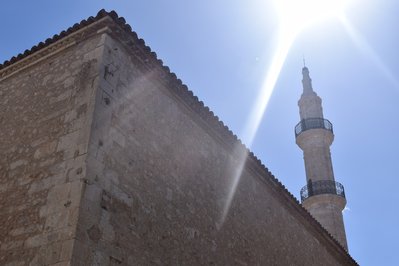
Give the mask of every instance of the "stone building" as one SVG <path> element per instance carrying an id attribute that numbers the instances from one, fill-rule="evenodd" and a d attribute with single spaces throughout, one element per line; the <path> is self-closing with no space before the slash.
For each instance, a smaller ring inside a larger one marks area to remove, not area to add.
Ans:
<path id="1" fill-rule="evenodd" d="M 103 11 L 81 22 L 0 65 L 0 265 L 349 265 L 357 265 L 348 253 L 299 203 L 253 154 L 246 149 L 232 132 L 170 71 L 116 13 Z M 230 186 L 230 180 L 242 152 L 248 153 L 243 171 L 227 216 L 221 223 L 220 217 Z"/>

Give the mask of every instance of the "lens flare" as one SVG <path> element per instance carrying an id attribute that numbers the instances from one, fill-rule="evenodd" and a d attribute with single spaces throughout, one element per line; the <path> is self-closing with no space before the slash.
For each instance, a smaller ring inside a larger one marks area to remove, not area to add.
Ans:
<path id="1" fill-rule="evenodd" d="M 247 123 L 244 129 L 243 140 L 249 147 L 251 147 L 264 114 L 276 83 L 290 48 L 296 36 L 290 35 L 281 35 L 277 47 L 277 49 L 271 62 L 270 68 L 265 75 L 265 79 L 262 86 Z M 241 176 L 243 172 L 244 166 L 248 155 L 246 150 L 243 150 L 240 146 L 235 149 L 234 154 L 238 156 L 237 164 L 231 163 L 231 165 L 235 165 L 235 168 L 233 172 L 230 187 L 225 205 L 223 210 L 220 224 L 223 224 L 228 212 Z"/>
<path id="2" fill-rule="evenodd" d="M 345 16 L 340 16 L 339 18 L 342 24 L 356 46 L 362 53 L 369 57 L 369 58 L 374 64 L 383 74 L 395 87 L 395 88 L 399 89 L 399 83 L 390 69 L 384 63 L 381 58 L 367 42 L 357 29 L 355 28 Z"/>
<path id="3" fill-rule="evenodd" d="M 348 0 L 278 0 L 275 1 L 276 8 L 285 31 L 291 32 L 296 35 L 297 33 L 306 27 L 318 22 L 333 18 L 336 18 L 342 15 L 347 6 L 349 2 Z"/>
<path id="4" fill-rule="evenodd" d="M 244 129 L 243 139 L 247 146 L 251 147 L 266 109 L 279 76 L 289 51 L 297 36 L 304 28 L 322 20 L 338 17 L 342 15 L 348 0 L 276 0 L 275 4 L 280 16 L 280 26 L 277 47 L 269 67 L 265 74 L 265 78 L 260 89 L 259 93 Z M 222 226 L 227 216 L 238 185 L 243 172 L 245 163 L 247 158 L 247 151 L 238 146 L 234 152 L 238 163 L 231 162 L 235 167 L 232 172 L 230 188 L 223 208 L 220 222 L 218 223 L 218 227 Z"/>

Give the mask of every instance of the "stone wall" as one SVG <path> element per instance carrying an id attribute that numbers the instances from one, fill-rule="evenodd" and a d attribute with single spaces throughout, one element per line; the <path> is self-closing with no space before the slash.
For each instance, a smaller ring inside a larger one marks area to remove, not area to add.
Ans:
<path id="1" fill-rule="evenodd" d="M 71 259 L 85 171 L 85 160 L 94 104 L 93 95 L 97 87 L 98 75 L 98 55 L 102 54 L 101 45 L 101 35 L 97 37 L 63 50 L 43 60 L 34 62 L 31 66 L 5 77 L 0 80 L 0 265 L 66 265 Z"/>
<path id="2" fill-rule="evenodd" d="M 99 68 L 101 72 L 87 160 L 87 185 L 84 192 L 78 226 L 77 240 L 74 251 L 73 265 L 321 265 L 339 265 L 340 258 L 321 242 L 317 232 L 311 230 L 310 225 L 291 205 L 263 180 L 270 176 L 261 176 L 259 171 L 245 167 L 226 219 L 222 221 L 222 214 L 240 157 L 241 149 L 228 144 L 188 106 L 174 93 L 175 89 L 164 83 L 159 69 L 144 69 L 140 60 L 131 54 L 117 41 L 109 37 L 105 40 L 104 57 Z"/>
<path id="3" fill-rule="evenodd" d="M 352 264 L 352 260 L 294 200 L 253 156 L 249 155 L 226 217 L 224 212 L 238 167 L 246 150 L 230 133 L 213 118 L 206 120 L 212 115 L 189 92 L 185 99 L 181 92 L 184 88 L 166 68 L 131 30 L 127 24 L 113 12 L 100 11 L 97 16 L 74 26 L 40 47 L 0 67 L 0 265 L 252 265 L 321 265 L 335 265 Z"/>

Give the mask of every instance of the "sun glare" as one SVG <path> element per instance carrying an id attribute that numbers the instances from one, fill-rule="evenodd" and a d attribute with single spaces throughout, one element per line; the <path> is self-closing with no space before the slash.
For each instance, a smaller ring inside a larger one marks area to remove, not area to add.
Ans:
<path id="1" fill-rule="evenodd" d="M 340 20 L 345 29 L 360 52 L 361 52 L 368 57 L 381 72 L 395 87 L 395 88 L 399 88 L 399 82 L 393 73 L 387 66 L 382 59 L 370 45 L 357 29 L 354 27 L 346 17 L 342 16 Z"/>
<path id="2" fill-rule="evenodd" d="M 302 30 L 306 27 L 311 25 L 317 22 L 319 22 L 333 18 L 338 18 L 343 15 L 344 12 L 347 7 L 349 0 L 276 0 L 275 3 L 277 11 L 278 12 L 282 29 L 288 31 L 292 32 L 295 34 Z"/>
<path id="3" fill-rule="evenodd" d="M 275 0 L 275 4 L 279 14 L 280 24 L 277 44 L 274 55 L 264 76 L 264 80 L 245 127 L 243 140 L 250 148 L 255 137 L 277 81 L 289 51 L 297 36 L 303 29 L 315 23 L 321 22 L 328 19 L 334 18 L 338 19 L 342 17 L 349 0 Z M 238 147 L 234 153 L 238 154 L 239 161 L 235 165 L 230 183 L 228 194 L 223 209 L 219 226 L 222 226 L 228 214 L 237 187 L 242 174 L 247 156 L 247 152 Z"/>

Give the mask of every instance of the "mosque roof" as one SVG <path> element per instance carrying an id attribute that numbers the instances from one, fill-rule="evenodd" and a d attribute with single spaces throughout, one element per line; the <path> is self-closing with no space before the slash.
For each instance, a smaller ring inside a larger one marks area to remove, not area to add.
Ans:
<path id="1" fill-rule="evenodd" d="M 233 146 L 239 145 L 248 152 L 248 157 L 245 167 L 257 171 L 282 200 L 311 224 L 313 229 L 321 235 L 327 246 L 335 247 L 329 250 L 345 256 L 344 262 L 357 265 L 357 263 L 334 237 L 315 219 L 311 215 L 287 189 L 267 168 L 241 141 L 206 105 L 195 96 L 181 80 L 177 78 L 176 74 L 170 71 L 157 56 L 133 30 L 123 17 L 119 17 L 115 11 L 108 12 L 103 9 L 97 13 L 95 17 L 92 16 L 77 23 L 67 29 L 53 36 L 23 52 L 0 64 L 0 81 L 12 74 L 28 67 L 36 61 L 43 57 L 51 56 L 62 45 L 68 47 L 97 34 L 101 32 L 105 32 L 123 39 L 123 43 L 149 68 L 154 68 L 159 70 L 163 80 L 173 92 L 177 94 L 187 106 L 200 116 L 213 131 L 225 142 Z"/>

